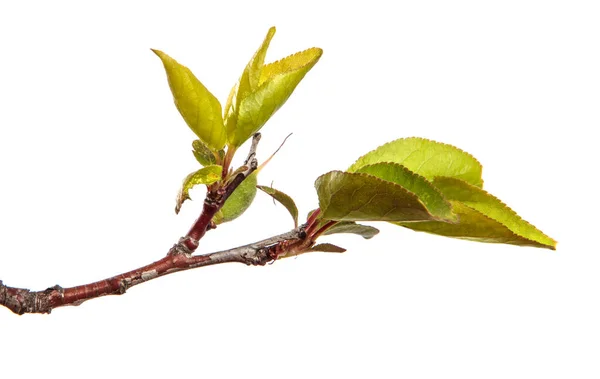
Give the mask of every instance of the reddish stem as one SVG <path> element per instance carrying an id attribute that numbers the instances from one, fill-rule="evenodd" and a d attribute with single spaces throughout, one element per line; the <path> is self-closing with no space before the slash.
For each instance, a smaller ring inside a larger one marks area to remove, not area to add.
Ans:
<path id="1" fill-rule="evenodd" d="M 208 201 L 209 198 L 207 194 L 207 198 L 204 203 L 202 212 L 190 229 L 185 237 L 181 241 L 189 251 L 191 253 L 195 251 L 199 245 L 199 241 L 205 234 L 215 214 L 219 211 L 222 206 Z"/>
<path id="2" fill-rule="evenodd" d="M 322 226 L 315 232 L 309 235 L 312 240 L 315 240 L 320 236 L 326 231 L 338 222 L 336 221 L 329 221 Z"/>
<path id="3" fill-rule="evenodd" d="M 119 295 L 125 293 L 127 289 L 138 284 L 172 273 L 215 264 L 234 262 L 244 263 L 248 265 L 263 265 L 272 260 L 270 252 L 273 247 L 281 245 L 280 251 L 284 253 L 290 242 L 301 240 L 306 237 L 299 228 L 286 233 L 251 244 L 232 249 L 199 256 L 192 256 L 180 252 L 179 244 L 175 245 L 166 257 L 142 267 L 101 281 L 64 289 L 59 286 L 55 286 L 42 291 L 30 291 L 26 289 L 5 286 L 0 280 L 0 304 L 5 306 L 15 313 L 19 314 L 30 313 L 50 313 L 53 308 L 69 305 L 79 305 L 85 301 L 107 295 Z"/>
<path id="4" fill-rule="evenodd" d="M 317 219 L 321 212 L 320 208 L 317 208 L 310 216 L 307 220 L 306 225 L 306 229 L 307 233 L 311 233 L 310 232 L 313 228 L 315 224 Z"/>
<path id="5" fill-rule="evenodd" d="M 0 303 L 18 314 L 29 313 L 49 313 L 53 308 L 66 305 L 78 305 L 86 300 L 112 294 L 121 294 L 134 285 L 168 274 L 189 269 L 218 263 L 231 262 L 242 262 L 248 264 L 264 264 L 271 259 L 262 245 L 252 245 L 220 252 L 199 256 L 192 256 L 193 252 L 197 249 L 199 241 L 205 234 L 214 216 L 222 207 L 227 199 L 244 180 L 257 169 L 258 165 L 255 156 L 256 148 L 261 134 L 255 133 L 249 155 L 244 164 L 244 170 L 240 172 L 223 187 L 218 186 L 210 188 L 205 199 L 202 212 L 189 231 L 179 242 L 170 249 L 166 257 L 150 264 L 123 274 L 100 281 L 80 286 L 64 289 L 58 286 L 42 291 L 33 292 L 26 289 L 4 286 L 0 280 Z M 283 243 L 287 239 L 299 239 L 299 229 L 292 232 L 262 241 L 268 246 L 278 243 Z"/>

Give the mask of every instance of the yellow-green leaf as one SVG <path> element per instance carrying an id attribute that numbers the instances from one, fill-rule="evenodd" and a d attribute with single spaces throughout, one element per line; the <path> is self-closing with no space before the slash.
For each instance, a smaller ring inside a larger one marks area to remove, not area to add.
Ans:
<path id="1" fill-rule="evenodd" d="M 258 88 L 261 72 L 269 45 L 276 31 L 275 27 L 271 27 L 268 32 L 263 42 L 247 65 L 235 86 L 231 90 L 225 108 L 224 115 L 226 128 L 229 136 L 236 127 L 237 123 L 237 117 L 240 101 L 250 93 Z"/>
<path id="2" fill-rule="evenodd" d="M 180 64 L 175 60 L 163 52 L 158 50 L 152 50 L 161 60 L 165 68 L 169 84 L 174 100 L 176 106 L 186 123 L 199 138 L 213 151 L 217 151 L 223 148 L 226 142 L 226 134 L 223 122 L 221 105 L 214 95 L 200 82 L 188 68 Z"/>
<path id="3" fill-rule="evenodd" d="M 258 184 L 257 188 L 268 194 L 284 206 L 288 211 L 292 217 L 294 222 L 294 227 L 298 227 L 298 210 L 296 205 L 293 199 L 288 195 L 282 192 L 271 187 L 259 185 Z"/>
<path id="4" fill-rule="evenodd" d="M 398 185 L 367 174 L 332 171 L 321 176 L 315 181 L 321 212 L 322 219 L 342 221 L 412 221 L 439 220 L 440 218 L 431 214 L 415 194 Z"/>
<path id="5" fill-rule="evenodd" d="M 224 116 L 228 142 L 232 148 L 238 147 L 261 128 L 266 122 L 285 102 L 305 75 L 316 63 L 322 54 L 322 50 L 318 48 L 312 48 L 289 56 L 279 61 L 264 65 L 264 61 L 268 47 L 275 33 L 275 28 L 271 27 L 264 41 L 245 68 L 238 82 L 231 90 L 226 104 Z"/>
<path id="6" fill-rule="evenodd" d="M 354 222 L 346 221 L 342 221 L 336 223 L 330 228 L 325 231 L 322 235 L 329 235 L 341 233 L 347 233 L 356 234 L 366 239 L 370 239 L 379 233 L 378 229 L 368 225 L 358 224 Z"/>
<path id="7" fill-rule="evenodd" d="M 454 212 L 458 215 L 460 222 L 456 224 L 432 221 L 413 223 L 394 223 L 416 231 L 420 231 L 449 237 L 474 241 L 478 242 L 510 244 L 523 246 L 546 247 L 554 250 L 554 247 L 541 244 L 518 235 L 509 230 L 506 226 L 474 209 L 456 201 L 451 201 Z"/>
<path id="8" fill-rule="evenodd" d="M 430 213 L 438 218 L 453 222 L 457 221 L 457 217 L 452 213 L 452 209 L 450 204 L 444 197 L 440 191 L 434 187 L 432 183 L 420 175 L 416 174 L 399 164 L 387 162 L 383 162 L 360 167 L 356 172 L 372 175 L 384 180 L 398 184 L 416 195 L 425 205 Z"/>
<path id="9" fill-rule="evenodd" d="M 194 140 L 192 144 L 193 149 L 193 153 L 197 161 L 204 166 L 213 165 L 217 163 L 217 158 L 214 152 L 208 148 L 202 141 L 198 140 Z M 222 159 L 224 155 L 224 151 L 222 149 L 215 153 Z"/>
<path id="10" fill-rule="evenodd" d="M 296 53 L 274 62 L 265 65 L 260 72 L 258 85 L 261 86 L 270 80 L 280 75 L 291 73 L 298 73 L 303 76 L 317 63 L 322 54 L 322 49 L 314 47 Z"/>
<path id="11" fill-rule="evenodd" d="M 454 212 L 459 216 L 459 222 L 455 224 L 448 224 L 436 222 L 414 223 L 402 223 L 401 225 L 412 229 L 446 236 L 486 242 L 504 243 L 527 246 L 541 247 L 555 249 L 557 242 L 520 217 L 510 208 L 497 198 L 483 190 L 458 179 L 441 177 L 435 179 L 433 183 L 452 203 Z"/>
<path id="12" fill-rule="evenodd" d="M 255 133 L 260 130 L 267 121 L 287 100 L 304 77 L 317 62 L 322 54 L 322 50 L 318 48 L 312 48 L 283 59 L 281 62 L 290 61 L 294 63 L 285 64 L 278 62 L 274 63 L 274 68 L 269 70 L 269 76 L 261 77 L 260 87 L 241 100 L 238 111 L 236 127 L 227 126 L 229 144 L 238 147 Z"/>
<path id="13" fill-rule="evenodd" d="M 218 165 L 212 165 L 203 168 L 188 175 L 184 180 L 176 201 L 176 205 L 175 212 L 178 214 L 184 201 L 190 199 L 189 194 L 189 190 L 195 186 L 200 184 L 209 185 L 221 179 L 222 167 Z"/>
<path id="14" fill-rule="evenodd" d="M 247 210 L 254 200 L 257 190 L 257 172 L 255 171 L 242 182 L 230 196 L 226 201 L 222 208 L 215 216 L 212 220 L 217 224 L 231 221 L 242 215 Z"/>
<path id="15" fill-rule="evenodd" d="M 482 166 L 473 156 L 453 146 L 425 139 L 413 137 L 400 139 L 385 144 L 359 158 L 347 171 L 354 172 L 367 165 L 383 162 L 393 162 L 403 165 L 411 171 L 424 177 L 429 180 L 439 176 L 452 177 L 463 180 L 478 187 L 482 187 L 483 183 L 482 176 Z"/>

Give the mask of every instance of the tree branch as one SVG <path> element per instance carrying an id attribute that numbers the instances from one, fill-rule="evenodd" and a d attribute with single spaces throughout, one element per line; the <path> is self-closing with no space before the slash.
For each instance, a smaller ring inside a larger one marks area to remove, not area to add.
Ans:
<path id="1" fill-rule="evenodd" d="M 172 247 L 164 258 L 137 269 L 97 282 L 69 288 L 63 288 L 57 285 L 42 291 L 31 291 L 27 289 L 6 286 L 0 280 L 0 304 L 17 314 L 32 313 L 50 313 L 53 308 L 69 305 L 79 305 L 85 301 L 103 296 L 124 294 L 131 287 L 168 274 L 211 265 L 232 262 L 238 262 L 250 265 L 264 265 L 283 256 L 298 254 L 306 251 L 314 244 L 314 240 L 306 233 L 304 225 L 289 232 L 247 245 L 231 249 L 198 256 L 191 255 L 197 248 L 200 240 L 211 226 L 212 218 L 222 207 L 227 199 L 243 181 L 257 169 L 256 149 L 261 136 L 257 132 L 253 137 L 250 151 L 243 166 L 225 184 L 209 188 L 203 206 L 202 212 L 187 234 L 176 244 Z"/>
<path id="2" fill-rule="evenodd" d="M 32 291 L 25 289 L 6 286 L 0 280 L 0 305 L 5 306 L 15 313 L 21 315 L 27 313 L 49 313 L 55 308 L 70 305 L 76 306 L 88 300 L 108 295 L 121 295 L 134 286 L 168 274 L 211 265 L 233 262 L 243 263 L 247 265 L 264 265 L 282 256 L 297 254 L 306 250 L 315 243 L 306 239 L 305 224 L 288 232 L 247 245 L 208 254 L 195 256 L 183 253 L 179 254 L 169 254 L 162 259 L 140 268 L 103 280 L 85 285 L 68 288 L 63 288 L 57 285 L 42 291 Z"/>
<path id="3" fill-rule="evenodd" d="M 252 140 L 251 148 L 243 166 L 237 170 L 238 172 L 225 186 L 214 189 L 209 188 L 209 190 L 204 201 L 202 213 L 187 233 L 171 251 L 170 254 L 193 253 L 199 245 L 199 241 L 210 227 L 212 219 L 217 212 L 222 208 L 225 202 L 238 186 L 257 169 L 258 165 L 256 158 L 256 150 L 261 137 L 261 133 L 255 133 Z"/>

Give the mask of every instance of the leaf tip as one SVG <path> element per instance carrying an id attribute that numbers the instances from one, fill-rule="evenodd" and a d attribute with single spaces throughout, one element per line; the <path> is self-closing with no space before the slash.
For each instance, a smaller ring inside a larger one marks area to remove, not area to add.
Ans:
<path id="1" fill-rule="evenodd" d="M 162 60 L 164 58 L 166 54 L 160 50 L 151 48 L 150 50 Z"/>

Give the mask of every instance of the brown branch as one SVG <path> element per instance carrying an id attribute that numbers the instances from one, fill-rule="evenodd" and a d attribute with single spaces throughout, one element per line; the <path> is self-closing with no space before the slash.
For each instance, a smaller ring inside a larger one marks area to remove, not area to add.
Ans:
<path id="1" fill-rule="evenodd" d="M 227 199 L 242 182 L 257 169 L 256 149 L 261 136 L 257 132 L 253 137 L 251 148 L 246 160 L 235 176 L 229 179 L 225 185 L 209 187 L 203 206 L 202 212 L 187 234 L 170 249 L 166 257 L 140 268 L 97 282 L 69 288 L 63 288 L 57 285 L 42 291 L 32 291 L 25 289 L 6 286 L 0 280 L 0 304 L 17 314 L 32 313 L 50 313 L 53 308 L 69 305 L 78 305 L 88 300 L 102 296 L 124 294 L 127 289 L 158 277 L 177 272 L 210 265 L 231 262 L 240 262 L 249 265 L 263 265 L 289 253 L 294 254 L 304 251 L 314 244 L 304 230 L 304 226 L 283 234 L 251 244 L 228 250 L 197 256 L 192 255 L 197 248 L 200 240 L 211 226 L 212 218 L 222 207 Z"/>
<path id="2" fill-rule="evenodd" d="M 63 288 L 57 285 L 42 291 L 32 291 L 25 289 L 6 286 L 0 280 L 0 305 L 5 306 L 15 313 L 21 315 L 25 313 L 50 313 L 54 308 L 70 305 L 79 305 L 85 301 L 107 295 L 122 295 L 131 287 L 168 274 L 211 265 L 233 262 L 243 263 L 247 265 L 263 265 L 280 257 L 287 254 L 294 255 L 309 248 L 314 243 L 307 240 L 304 225 L 288 232 L 250 244 L 227 250 L 196 256 L 185 253 L 173 254 L 172 252 L 162 259 L 140 268 L 100 281 L 84 285 L 68 288 Z M 180 248 L 177 243 L 172 250 Z"/>
<path id="3" fill-rule="evenodd" d="M 209 228 L 213 217 L 222 207 L 227 199 L 242 182 L 257 169 L 258 165 L 256 158 L 256 149 L 261 137 L 261 133 L 255 133 L 253 137 L 250 150 L 243 166 L 236 175 L 223 187 L 209 190 L 204 201 L 202 213 L 187 233 L 171 251 L 171 253 L 193 253 L 197 248 L 200 240 Z"/>

